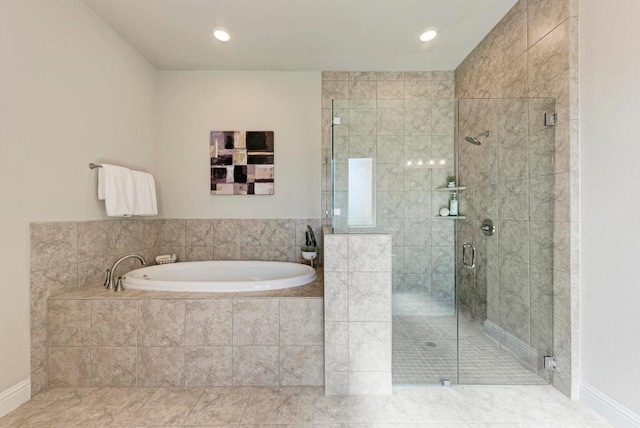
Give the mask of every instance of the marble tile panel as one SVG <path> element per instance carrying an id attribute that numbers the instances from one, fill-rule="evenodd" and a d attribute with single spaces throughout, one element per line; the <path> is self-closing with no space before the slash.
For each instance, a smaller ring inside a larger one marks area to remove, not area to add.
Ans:
<path id="1" fill-rule="evenodd" d="M 91 345 L 99 347 L 119 347 L 136 346 L 138 329 L 138 300 L 95 300 L 90 302 L 91 306 Z"/>
<path id="2" fill-rule="evenodd" d="M 513 260 L 507 259 L 502 260 L 499 268 L 500 302 L 500 321 L 499 325 L 505 330 L 512 334 L 525 343 L 529 343 L 530 325 L 529 321 L 530 309 L 529 281 L 528 274 L 528 264 Z"/>
<path id="3" fill-rule="evenodd" d="M 454 82 L 447 80 L 434 80 L 432 83 L 432 94 L 433 98 L 439 99 L 446 98 L 454 98 Z"/>
<path id="4" fill-rule="evenodd" d="M 325 290 L 324 299 L 325 303 L 324 308 L 324 316 L 327 321 L 348 321 L 349 309 L 349 274 L 346 272 L 326 272 L 324 280 L 324 286 Z"/>
<path id="5" fill-rule="evenodd" d="M 320 346 L 281 346 L 279 354 L 279 385 L 303 385 L 320 386 L 324 385 L 324 348 L 321 344 Z"/>
<path id="6" fill-rule="evenodd" d="M 431 172 L 424 169 L 418 168 L 409 168 L 405 170 L 404 179 L 404 189 L 408 191 L 418 191 L 431 188 Z"/>
<path id="7" fill-rule="evenodd" d="M 98 220 L 100 221 L 92 221 L 78 222 L 77 226 L 78 246 L 78 261 L 80 262 L 107 256 L 112 254 L 110 246 L 110 240 L 108 235 L 110 230 L 109 221 Z"/>
<path id="8" fill-rule="evenodd" d="M 209 219 L 187 219 L 185 222 L 186 231 L 185 244 L 188 246 L 197 246 L 204 247 L 213 246 L 213 237 L 214 233 L 213 226 L 213 220 Z"/>
<path id="9" fill-rule="evenodd" d="M 300 299 L 291 298 L 287 299 L 280 299 L 279 345 L 322 345 L 324 333 L 323 326 L 324 322 L 323 313 L 323 300 L 319 299 Z"/>
<path id="10" fill-rule="evenodd" d="M 348 235 L 335 235 L 325 235 L 324 240 L 324 266 L 325 272 L 333 272 L 348 271 Z"/>
<path id="11" fill-rule="evenodd" d="M 324 71 L 321 73 L 321 77 L 323 81 L 328 80 L 349 80 L 349 72 L 343 71 Z"/>
<path id="12" fill-rule="evenodd" d="M 391 321 L 391 276 L 390 272 L 351 272 L 349 275 L 349 321 Z"/>
<path id="13" fill-rule="evenodd" d="M 279 379 L 279 346 L 233 346 L 233 356 L 232 381 L 234 386 L 278 385 Z"/>
<path id="14" fill-rule="evenodd" d="M 198 399 L 203 392 L 203 389 L 197 388 L 158 388 L 137 412 L 136 412 L 131 421 L 133 425 L 143 424 L 144 425 L 171 425 L 182 424 L 186 419 Z"/>
<path id="15" fill-rule="evenodd" d="M 237 346 L 240 345 L 278 345 L 279 341 L 279 299 L 235 299 L 233 302 L 233 344 Z"/>
<path id="16" fill-rule="evenodd" d="M 569 221 L 569 172 L 537 177 L 531 179 L 530 192 L 530 215 L 532 220 L 541 221 Z"/>
<path id="17" fill-rule="evenodd" d="M 378 164 L 376 171 L 376 189 L 379 191 L 402 191 L 404 184 L 404 169 L 402 164 Z"/>
<path id="18" fill-rule="evenodd" d="M 268 261 L 269 257 L 270 247 L 266 246 L 241 246 L 240 249 L 240 260 L 259 261 Z"/>
<path id="19" fill-rule="evenodd" d="M 512 98 L 525 97 L 528 95 L 527 78 L 527 73 L 528 57 L 526 53 L 521 55 L 510 63 L 504 66 L 500 72 L 499 87 L 499 96 L 502 98 Z"/>
<path id="20" fill-rule="evenodd" d="M 504 18 L 496 28 L 497 32 L 497 41 L 499 48 L 498 53 L 499 67 L 503 68 L 525 52 L 528 48 L 527 41 L 527 13 L 523 11 L 522 13 L 515 14 L 511 14 L 508 18 Z"/>
<path id="21" fill-rule="evenodd" d="M 432 127 L 431 117 L 432 115 L 431 109 L 425 108 L 409 108 L 405 110 L 404 121 L 404 125 L 405 135 L 430 135 Z"/>
<path id="22" fill-rule="evenodd" d="M 327 371 L 336 372 L 344 372 L 349 370 L 349 322 L 327 322 L 325 325 L 325 366 Z"/>
<path id="23" fill-rule="evenodd" d="M 375 136 L 376 130 L 376 109 L 350 109 L 349 118 L 349 132 L 350 136 Z"/>
<path id="24" fill-rule="evenodd" d="M 577 16 L 577 10 L 571 12 L 571 1 L 566 1 L 556 2 L 548 0 L 532 0 L 528 6 L 528 30 L 529 46 L 536 44 L 542 38 L 557 26 L 571 16 Z"/>
<path id="25" fill-rule="evenodd" d="M 531 345 L 538 353 L 538 355 L 550 355 L 553 350 L 553 272 L 551 269 L 531 264 L 530 269 L 531 299 Z"/>
<path id="26" fill-rule="evenodd" d="M 377 85 L 377 99 L 396 99 L 403 98 L 404 94 L 404 80 L 378 80 Z"/>
<path id="27" fill-rule="evenodd" d="M 232 299 L 208 299 L 206 300 L 189 300 L 185 301 L 186 307 L 186 321 L 185 319 L 186 331 L 185 342 L 187 346 L 209 346 L 232 345 Z"/>
<path id="28" fill-rule="evenodd" d="M 530 248 L 530 263 L 539 266 L 544 267 L 552 270 L 554 261 L 553 259 L 554 249 L 553 235 L 554 223 L 549 221 L 543 222 L 532 221 L 530 224 L 529 236 Z"/>
<path id="29" fill-rule="evenodd" d="M 138 337 L 138 346 L 179 346 L 184 345 L 185 333 L 185 302 L 180 300 L 159 300 L 150 299 L 148 300 L 139 300 Z"/>
<path id="30" fill-rule="evenodd" d="M 376 193 L 376 211 L 378 219 L 400 219 L 404 218 L 404 198 L 402 192 L 394 191 L 380 191 Z"/>
<path id="31" fill-rule="evenodd" d="M 109 253 L 118 255 L 123 254 L 142 247 L 140 236 L 140 220 L 136 219 L 121 219 L 117 220 L 111 220 L 106 222 L 108 228 L 107 233 Z"/>
<path id="32" fill-rule="evenodd" d="M 185 386 L 228 386 L 232 385 L 232 350 L 231 346 L 217 346 L 213 347 L 185 347 Z"/>
<path id="33" fill-rule="evenodd" d="M 241 252 L 242 247 L 238 246 L 228 245 L 222 245 L 218 246 L 214 246 L 213 250 L 213 254 L 214 260 L 242 260 L 242 250 Z"/>
<path id="34" fill-rule="evenodd" d="M 529 57 L 528 70 L 528 85 L 530 89 L 539 87 L 553 77 L 569 69 L 569 50 L 570 22 L 567 20 L 555 28 L 529 49 L 528 53 Z"/>
<path id="35" fill-rule="evenodd" d="M 296 424 L 301 422 L 299 415 L 299 410 L 301 395 L 301 387 L 290 386 L 288 387 L 271 388 L 267 387 L 254 388 L 250 398 L 246 406 L 242 421 L 243 424 L 264 424 L 268 425 L 287 424 Z"/>
<path id="36" fill-rule="evenodd" d="M 349 394 L 354 395 L 387 395 L 392 394 L 392 376 L 390 371 L 378 372 L 371 371 L 369 372 L 353 372 L 349 373 Z"/>
<path id="37" fill-rule="evenodd" d="M 322 108 L 331 108 L 331 101 L 334 99 L 349 99 L 349 81 L 343 80 L 326 80 L 322 82 Z"/>
<path id="38" fill-rule="evenodd" d="M 61 387 L 84 386 L 89 386 L 90 382 L 90 347 L 49 347 L 48 366 L 48 387 L 52 388 Z"/>
<path id="39" fill-rule="evenodd" d="M 270 237 L 271 229 L 270 231 L 271 221 L 266 219 L 241 219 L 242 231 L 241 233 L 242 237 L 241 244 L 244 246 L 255 246 L 266 247 L 270 245 L 271 235 Z"/>
<path id="40" fill-rule="evenodd" d="M 442 274 L 447 273 L 454 273 L 454 265 L 455 249 L 451 246 L 446 247 L 434 247 L 431 249 L 432 255 L 432 260 L 431 271 L 434 273 L 438 273 Z"/>
<path id="41" fill-rule="evenodd" d="M 57 266 L 75 263 L 77 262 L 77 250 L 78 246 L 77 235 L 77 223 L 73 222 L 51 222 L 47 223 L 30 223 L 30 271 L 33 272 L 57 267 Z"/>
<path id="42" fill-rule="evenodd" d="M 271 240 L 269 245 L 275 247 L 287 247 L 296 245 L 296 220 L 288 219 L 273 219 L 269 221 L 269 232 L 271 235 Z"/>
<path id="43" fill-rule="evenodd" d="M 347 395 L 349 392 L 349 372 L 327 372 L 325 376 L 325 395 Z"/>
<path id="44" fill-rule="evenodd" d="M 426 246 L 433 241 L 431 230 L 432 226 L 432 222 L 428 220 L 406 219 L 404 223 L 405 236 L 404 245 L 409 246 Z M 392 244 L 396 245 L 395 240 Z M 445 223 L 444 221 L 439 223 Z M 401 242 L 399 245 L 403 245 Z"/>
<path id="45" fill-rule="evenodd" d="M 404 218 L 411 220 L 421 220 L 430 217 L 431 213 L 433 200 L 430 192 L 422 191 L 407 191 L 403 193 L 404 201 Z"/>
<path id="46" fill-rule="evenodd" d="M 523 220 L 529 220 L 529 180 L 514 180 L 512 181 L 503 181 L 499 182 L 498 211 L 500 219 Z"/>
<path id="47" fill-rule="evenodd" d="M 137 356 L 137 386 L 183 386 L 185 379 L 185 348 L 181 347 L 138 347 Z"/>
<path id="48" fill-rule="evenodd" d="M 421 274 L 430 272 L 432 266 L 431 259 L 431 254 L 432 250 L 431 246 L 425 245 L 421 246 L 406 246 L 404 255 L 405 263 L 405 273 Z"/>
<path id="49" fill-rule="evenodd" d="M 406 135 L 404 141 L 404 156 L 401 162 L 406 165 L 410 160 L 414 166 L 419 161 L 427 162 L 431 158 L 432 148 L 432 137 L 425 135 Z M 425 190 L 424 187 L 418 190 Z M 404 169 L 404 165 L 399 165 Z"/>
<path id="50" fill-rule="evenodd" d="M 103 285 L 106 278 L 106 271 L 112 264 L 111 256 L 100 258 L 77 263 L 77 287 L 95 286 L 99 286 Z"/>
<path id="51" fill-rule="evenodd" d="M 432 97 L 433 92 L 433 88 L 431 80 L 422 80 L 413 79 L 409 80 L 405 80 L 404 89 L 404 99 L 428 99 Z"/>
<path id="52" fill-rule="evenodd" d="M 528 132 L 527 126 L 528 122 L 529 106 L 529 102 L 527 98 L 509 98 L 498 100 L 497 136 L 500 147 L 508 147 L 512 146 L 514 142 L 519 141 L 523 137 L 527 136 Z"/>
<path id="53" fill-rule="evenodd" d="M 376 108 L 377 102 L 375 98 L 371 98 L 373 99 L 351 99 L 347 101 L 348 103 L 348 108 L 353 109 L 363 109 L 363 108 L 367 109 Z"/>
<path id="54" fill-rule="evenodd" d="M 359 272 L 387 272 L 391 271 L 391 236 L 386 234 L 385 235 L 363 234 L 352 234 L 348 236 L 349 256 L 349 270 Z"/>
<path id="55" fill-rule="evenodd" d="M 391 371 L 391 322 L 349 322 L 349 371 Z"/>
<path id="56" fill-rule="evenodd" d="M 250 387 L 229 387 L 225 388 L 206 388 L 184 422 L 188 425 L 209 425 L 216 426 L 224 424 L 232 425 L 239 424 L 242 419 L 243 413 L 252 391 Z"/>
<path id="57" fill-rule="evenodd" d="M 214 260 L 213 250 L 213 246 L 185 246 L 185 257 L 184 261 L 207 261 Z"/>
<path id="58" fill-rule="evenodd" d="M 500 229 L 500 233 L 498 238 L 499 252 L 500 257 L 529 262 L 529 221 L 500 220 L 499 225 Z"/>
<path id="59" fill-rule="evenodd" d="M 349 99 L 376 99 L 376 89 L 377 85 L 375 80 L 353 80 L 349 82 Z"/>
<path id="60" fill-rule="evenodd" d="M 456 105 L 455 100 L 439 99 L 434 102 L 432 110 L 432 135 L 453 135 L 455 127 L 454 121 L 455 117 Z"/>
<path id="61" fill-rule="evenodd" d="M 93 403 L 87 408 L 83 410 L 82 414 L 78 419 L 77 426 L 85 427 L 92 426 L 126 426 L 133 416 L 155 391 L 155 388 L 132 388 L 130 387 L 125 389 L 117 388 L 105 390 L 100 400 Z"/>
<path id="62" fill-rule="evenodd" d="M 376 142 L 376 158 L 379 163 L 389 163 L 398 164 L 403 161 L 403 136 L 378 136 Z"/>
<path id="63" fill-rule="evenodd" d="M 350 139 L 349 158 L 369 158 L 376 159 L 376 138 L 373 136 L 351 136 Z"/>
<path id="64" fill-rule="evenodd" d="M 95 347 L 91 349 L 90 357 L 91 359 L 90 384 L 93 386 L 108 387 L 131 387 L 136 385 L 137 367 L 137 349 L 133 347 L 124 348 L 120 347 L 109 347 L 105 348 Z"/>
<path id="65" fill-rule="evenodd" d="M 76 288 L 78 283 L 78 272 L 77 265 L 73 264 L 69 265 L 61 265 L 51 268 L 30 273 L 31 320 L 37 320 L 47 317 L 47 299 L 58 294 L 61 294 Z"/>
<path id="66" fill-rule="evenodd" d="M 223 246 L 230 247 L 237 247 L 242 246 L 244 230 L 242 222 L 244 220 L 236 219 L 217 219 L 213 221 L 214 239 L 213 238 L 214 249 L 214 254 L 217 254 L 215 247 Z"/>
<path id="67" fill-rule="evenodd" d="M 431 274 L 432 288 L 432 300 L 440 302 L 453 302 L 455 295 L 455 278 L 453 273 L 446 274 Z"/>
<path id="68" fill-rule="evenodd" d="M 51 346 L 90 346 L 91 317 L 91 302 L 84 300 L 53 300 L 49 302 L 48 311 L 48 344 Z"/>
<path id="69" fill-rule="evenodd" d="M 404 135 L 404 118 L 405 114 L 404 109 L 376 109 L 377 117 L 377 136 L 386 135 Z"/>
<path id="70" fill-rule="evenodd" d="M 158 238 L 155 246 L 165 247 L 176 246 L 184 246 L 186 243 L 186 221 L 182 219 L 164 219 L 159 222 Z"/>
<path id="71" fill-rule="evenodd" d="M 384 98 L 382 99 L 377 99 L 375 107 L 381 109 L 403 109 L 405 106 L 405 98 Z"/>

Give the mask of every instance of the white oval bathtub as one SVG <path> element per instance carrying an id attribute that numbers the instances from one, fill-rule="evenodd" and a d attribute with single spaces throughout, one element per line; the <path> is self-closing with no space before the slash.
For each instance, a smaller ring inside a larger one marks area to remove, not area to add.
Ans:
<path id="1" fill-rule="evenodd" d="M 128 272 L 123 279 L 125 289 L 196 292 L 235 292 L 268 290 L 288 288 L 306 284 L 315 280 L 317 276 L 315 269 L 307 265 L 285 262 L 257 261 L 203 261 L 201 262 L 185 262 L 144 267 Z"/>

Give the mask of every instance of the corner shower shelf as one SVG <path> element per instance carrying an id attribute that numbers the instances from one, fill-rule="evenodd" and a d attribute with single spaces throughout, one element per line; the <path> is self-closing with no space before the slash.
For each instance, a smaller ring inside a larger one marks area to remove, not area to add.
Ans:
<path id="1" fill-rule="evenodd" d="M 462 215 L 455 216 L 449 215 L 450 216 L 445 216 L 435 215 L 436 219 L 447 220 L 462 220 L 466 219 L 466 216 Z"/>
<path id="2" fill-rule="evenodd" d="M 444 192 L 461 191 L 466 189 L 466 187 L 465 186 L 453 187 L 441 186 L 434 189 L 432 190 L 435 191 Z"/>

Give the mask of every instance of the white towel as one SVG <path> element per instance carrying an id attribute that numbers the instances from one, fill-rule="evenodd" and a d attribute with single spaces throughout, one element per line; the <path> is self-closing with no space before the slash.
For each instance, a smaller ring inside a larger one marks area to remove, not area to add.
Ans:
<path id="1" fill-rule="evenodd" d="M 115 217 L 129 217 L 133 215 L 134 209 L 134 201 L 133 180 L 131 172 L 128 168 L 106 164 L 102 164 L 102 168 L 99 169 L 98 188 L 98 198 L 105 201 L 105 207 L 108 216 Z"/>
<path id="2" fill-rule="evenodd" d="M 140 216 L 148 216 L 157 215 L 157 203 L 155 183 L 153 176 L 151 174 L 139 171 L 132 170 L 131 172 L 133 181 L 134 195 L 134 205 L 133 214 Z"/>

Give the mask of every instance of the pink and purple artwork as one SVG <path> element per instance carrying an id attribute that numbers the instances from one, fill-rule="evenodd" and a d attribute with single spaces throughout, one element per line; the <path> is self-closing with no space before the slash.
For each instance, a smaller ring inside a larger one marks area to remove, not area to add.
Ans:
<path id="1" fill-rule="evenodd" d="M 210 190 L 212 195 L 274 195 L 274 131 L 210 131 L 210 155 L 211 183 Z"/>

